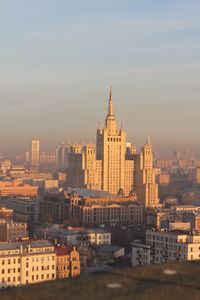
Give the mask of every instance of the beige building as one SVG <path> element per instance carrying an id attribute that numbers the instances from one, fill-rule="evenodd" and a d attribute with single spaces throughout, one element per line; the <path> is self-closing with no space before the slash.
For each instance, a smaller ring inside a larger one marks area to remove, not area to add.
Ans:
<path id="1" fill-rule="evenodd" d="M 162 230 L 158 231 L 150 230 L 146 230 L 146 244 L 151 245 L 152 249 L 153 259 L 154 263 L 159 263 L 179 260 L 177 261 L 194 260 L 200 260 L 200 235 L 188 233 L 184 233 L 181 231 L 170 231 Z"/>
<path id="2" fill-rule="evenodd" d="M 146 230 L 146 244 L 141 244 L 140 242 L 136 242 L 132 244 L 132 266 L 156 264 L 168 262 L 179 261 L 187 261 L 200 260 L 200 235 L 196 234 L 186 233 L 182 231 L 178 230 Z"/>
<path id="3" fill-rule="evenodd" d="M 45 240 L 38 240 L 36 241 L 16 242 L 4 243 L 0 243 L 0 264 L 1 268 L 0 277 L 0 288 L 3 288 L 37 283 L 56 279 L 56 258 L 55 249 L 53 245 L 49 242 Z"/>
<path id="4" fill-rule="evenodd" d="M 101 163 L 96 161 L 96 157 L 95 146 L 91 144 L 85 146 L 79 145 L 75 145 L 71 146 L 69 150 L 68 161 L 67 184 L 67 185 L 71 187 L 75 187 L 101 190 Z"/>
<path id="5" fill-rule="evenodd" d="M 13 180 L 15 181 L 0 181 L 0 195 L 1 197 L 16 196 L 21 196 L 28 197 L 26 196 L 35 197 L 38 195 L 38 187 L 36 186 L 32 186 L 28 184 L 23 184 L 22 181 L 18 180 Z"/>
<path id="6" fill-rule="evenodd" d="M 144 221 L 144 217 L 143 206 L 137 203 L 137 199 L 135 195 L 130 197 L 118 197 L 98 198 L 94 198 L 90 197 L 84 198 L 76 204 L 71 203 L 69 211 L 73 212 L 70 215 L 70 221 L 73 223 L 78 221 L 83 226 L 94 226 L 103 224 L 106 226 L 118 226 L 139 224 Z"/>
<path id="7" fill-rule="evenodd" d="M 28 236 L 27 228 L 27 224 L 26 223 L 10 221 L 11 220 L 0 219 L 0 242 L 15 241 L 20 239 L 27 238 Z"/>
<path id="8" fill-rule="evenodd" d="M 31 160 L 31 166 L 34 167 L 39 167 L 40 161 L 40 141 L 38 140 L 32 140 L 31 143 L 30 152 L 31 158 L 30 156 Z"/>
<path id="9" fill-rule="evenodd" d="M 96 149 L 94 145 L 80 146 L 82 145 L 75 145 L 70 148 L 68 159 L 67 182 L 67 186 L 101 190 L 107 191 L 112 194 L 117 194 L 118 190 L 123 190 L 124 194 L 127 196 L 133 187 L 134 157 L 136 149 L 129 144 L 127 147 L 126 140 L 126 133 L 122 128 L 118 130 L 113 108 L 112 91 L 110 92 L 108 111 L 105 122 L 105 125 L 103 129 L 98 128 L 97 132 Z"/>
<path id="10" fill-rule="evenodd" d="M 170 182 L 170 176 L 169 174 L 165 172 L 164 174 L 164 172 L 162 173 L 157 175 L 157 181 L 159 185 L 164 186 L 168 186 Z"/>
<path id="11" fill-rule="evenodd" d="M 75 277 L 79 275 L 80 275 L 80 263 L 79 252 L 73 246 L 73 249 L 70 248 L 64 245 L 59 245 L 55 247 L 56 255 L 56 276 L 58 279 L 70 277 Z"/>
<path id="12" fill-rule="evenodd" d="M 135 161 L 134 178 L 134 183 L 135 191 L 137 195 L 139 201 L 146 207 L 156 207 L 159 205 L 158 190 L 158 184 L 156 183 L 156 179 L 157 169 L 153 168 L 153 152 L 151 143 L 149 138 L 148 137 L 146 143 L 141 149 L 141 153 L 136 155 Z"/>

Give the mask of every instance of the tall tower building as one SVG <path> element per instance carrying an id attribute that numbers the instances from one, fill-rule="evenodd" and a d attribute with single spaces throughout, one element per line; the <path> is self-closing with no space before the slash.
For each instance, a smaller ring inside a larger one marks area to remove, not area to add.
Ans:
<path id="1" fill-rule="evenodd" d="M 110 90 L 108 112 L 105 121 L 104 129 L 97 129 L 96 150 L 94 145 L 87 145 L 85 146 L 75 145 L 70 148 L 68 158 L 67 185 L 73 187 L 82 187 L 90 189 L 104 190 L 112 194 L 117 194 L 119 190 L 124 192 L 126 196 L 133 188 L 134 162 L 134 158 L 136 149 L 130 143 L 126 144 L 126 133 L 122 128 L 118 130 L 113 107 L 112 90 Z"/>
<path id="2" fill-rule="evenodd" d="M 59 145 L 56 149 L 56 165 L 57 169 L 61 170 L 65 170 L 68 166 L 68 159 L 69 147 L 63 143 Z"/>
<path id="3" fill-rule="evenodd" d="M 31 143 L 30 151 L 31 165 L 33 167 L 39 167 L 40 151 L 40 141 L 38 140 L 32 140 Z"/>
<path id="4" fill-rule="evenodd" d="M 120 189 L 124 190 L 125 186 L 125 163 L 126 141 L 126 132 L 122 129 L 118 129 L 116 121 L 113 107 L 112 90 L 110 90 L 110 95 L 109 99 L 108 112 L 105 121 L 105 125 L 103 129 L 97 129 L 97 142 L 96 149 L 97 153 L 96 158 L 102 161 L 102 189 L 115 195 Z"/>
<path id="5" fill-rule="evenodd" d="M 149 137 L 148 136 L 145 144 L 141 149 L 141 153 L 136 155 L 135 157 L 134 180 L 134 185 L 137 196 L 139 201 L 146 207 L 157 207 L 159 203 L 158 194 L 158 185 L 156 182 L 156 170 L 153 166 L 153 152 L 151 142 Z"/>

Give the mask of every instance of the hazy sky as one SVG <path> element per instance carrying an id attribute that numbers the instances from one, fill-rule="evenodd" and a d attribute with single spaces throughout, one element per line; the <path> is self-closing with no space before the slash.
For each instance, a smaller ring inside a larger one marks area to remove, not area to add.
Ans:
<path id="1" fill-rule="evenodd" d="M 74 142 L 87 142 L 94 141 L 98 122 L 103 122 L 106 114 L 109 88 L 112 84 L 115 109 L 119 125 L 123 122 L 123 126 L 127 131 L 129 140 L 138 145 L 144 141 L 146 134 L 150 134 L 156 148 L 166 149 L 183 148 L 200 150 L 200 0 L 195 0 L 85 0 L 0 0 L 0 102 L 1 106 L 0 129 L 0 150 L 9 151 L 24 149 L 30 138 L 40 138 L 44 148 L 51 149 L 58 143 L 63 141 Z"/>

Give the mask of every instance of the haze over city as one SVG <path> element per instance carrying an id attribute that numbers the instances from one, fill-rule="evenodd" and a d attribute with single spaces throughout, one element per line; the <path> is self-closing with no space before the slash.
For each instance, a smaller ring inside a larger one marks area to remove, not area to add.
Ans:
<path id="1" fill-rule="evenodd" d="M 109 94 L 109 86 L 113 87 L 114 104 L 118 125 L 122 121 L 128 135 L 128 140 L 138 145 L 143 143 L 146 135 L 150 133 L 155 148 L 164 151 L 176 149 L 185 150 L 190 149 L 197 151 L 200 145 L 199 138 L 200 47 L 199 36 L 200 24 L 199 17 L 200 1 L 171 1 L 120 1 L 116 0 L 104 1 L 77 1 L 73 3 L 68 1 L 20 1 L 20 5 L 15 1 L 1 1 L 0 17 L 1 39 L 0 62 L 1 66 L 0 75 L 1 84 L 0 95 L 1 110 L 0 127 L 1 151 L 11 154 L 23 151 L 31 138 L 39 138 L 44 148 L 52 150 L 60 142 L 95 142 L 95 131 L 100 121 L 103 125 Z"/>
<path id="2" fill-rule="evenodd" d="M 200 34 L 200 0 L 77 0 L 73 1 L 65 0 L 0 0 L 0 102 L 1 106 L 0 125 L 0 300 L 18 299 L 23 300 L 77 300 L 123 300 L 155 300 L 200 299 L 200 140 L 199 136 L 200 120 L 199 116 L 200 106 Z"/>

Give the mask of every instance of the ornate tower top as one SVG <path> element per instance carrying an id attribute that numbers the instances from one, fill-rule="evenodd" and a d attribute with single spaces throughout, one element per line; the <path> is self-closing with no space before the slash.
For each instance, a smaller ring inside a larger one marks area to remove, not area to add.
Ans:
<path id="1" fill-rule="evenodd" d="M 146 142 L 147 145 L 152 145 L 151 140 L 149 135 L 147 135 Z"/>
<path id="2" fill-rule="evenodd" d="M 108 130 L 110 134 L 116 134 L 116 123 L 113 107 L 112 92 L 112 88 L 110 88 L 109 102 L 108 109 L 108 113 L 106 118 L 105 125 Z"/>
<path id="3" fill-rule="evenodd" d="M 106 116 L 114 116 L 113 107 L 112 92 L 112 87 L 110 87 L 110 91 L 109 102 L 108 111 L 108 115 Z"/>

